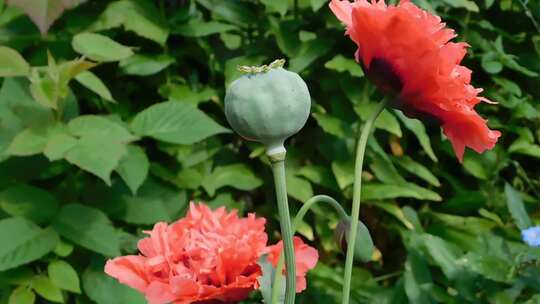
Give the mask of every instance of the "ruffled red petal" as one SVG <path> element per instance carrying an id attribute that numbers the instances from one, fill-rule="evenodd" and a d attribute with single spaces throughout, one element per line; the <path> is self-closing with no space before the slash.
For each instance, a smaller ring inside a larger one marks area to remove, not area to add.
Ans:
<path id="1" fill-rule="evenodd" d="M 422 10 L 409 1 L 403 0 L 396 6 L 387 6 L 383 0 L 375 1 L 358 0 L 352 3 L 348 1 L 333 0 L 330 4 L 331 11 L 347 26 L 346 34 L 357 44 L 356 60 L 361 63 L 370 77 L 378 87 L 384 91 L 392 91 L 399 96 L 398 100 L 404 104 L 399 107 L 409 116 L 417 117 L 428 116 L 435 117 L 441 124 L 444 132 L 451 142 L 457 157 L 461 162 L 466 146 L 480 153 L 488 149 L 492 149 L 501 135 L 500 131 L 492 131 L 474 109 L 475 105 L 485 99 L 477 95 L 483 90 L 474 88 L 471 84 L 471 71 L 460 64 L 466 53 L 467 44 L 450 42 L 456 35 L 453 30 L 446 27 L 439 17 Z"/>

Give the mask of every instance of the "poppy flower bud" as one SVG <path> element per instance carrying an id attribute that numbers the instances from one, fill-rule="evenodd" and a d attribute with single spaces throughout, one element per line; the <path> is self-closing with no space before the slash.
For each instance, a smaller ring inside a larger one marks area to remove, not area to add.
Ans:
<path id="1" fill-rule="evenodd" d="M 355 248 L 355 256 L 361 260 L 367 262 L 371 260 L 375 249 L 373 242 L 368 229 L 361 221 L 359 221 L 356 235 Z M 339 247 L 343 252 L 347 252 L 349 236 L 351 226 L 351 222 L 349 218 L 340 221 L 336 227 L 334 236 L 337 243 Z"/>
<path id="2" fill-rule="evenodd" d="M 311 98 L 306 84 L 298 74 L 283 69 L 284 60 L 277 60 L 267 66 L 255 67 L 239 67 L 240 70 L 246 74 L 233 82 L 228 89 L 225 98 L 225 113 L 228 121 L 232 128 L 245 139 L 260 142 L 265 145 L 267 154 L 271 157 L 277 155 L 285 155 L 284 140 L 297 133 L 305 124 L 309 115 L 311 104 Z"/>

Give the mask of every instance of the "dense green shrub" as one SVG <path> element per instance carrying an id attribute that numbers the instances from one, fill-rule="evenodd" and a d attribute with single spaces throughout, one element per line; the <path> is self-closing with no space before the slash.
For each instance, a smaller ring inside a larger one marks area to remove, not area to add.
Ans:
<path id="1" fill-rule="evenodd" d="M 145 0 L 89 1 L 63 13 L 57 0 L 45 0 L 41 4 L 14 0 L 32 14 L 42 32 L 20 9 L 0 3 L 0 43 L 12 49 L 0 47 L 0 73 L 3 77 L 0 95 L 0 303 L 16 303 L 40 303 L 145 303 L 139 294 L 105 276 L 103 266 L 105 258 L 135 251 L 136 240 L 156 221 L 171 221 L 181 216 L 190 200 L 255 212 L 270 219 L 267 230 L 273 239 L 279 236 L 268 161 L 260 144 L 245 142 L 229 130 L 222 110 L 225 87 L 239 75 L 236 66 L 267 63 L 277 58 L 287 58 L 288 69 L 300 73 L 310 88 L 313 106 L 308 124 L 289 144 L 287 185 L 294 210 L 315 193 L 331 194 L 349 208 L 356 130 L 381 98 L 353 59 L 354 45 L 343 36 L 343 27 L 330 13 L 324 0 Z M 361 218 L 370 228 L 377 250 L 370 263 L 357 263 L 353 284 L 353 303 L 540 303 L 540 251 L 522 244 L 519 230 L 535 223 L 540 225 L 540 111 L 540 25 L 540 2 L 533 0 L 419 0 L 414 2 L 442 16 L 471 46 L 465 63 L 474 71 L 473 84 L 486 89 L 484 95 L 499 105 L 478 105 L 478 111 L 489 118 L 490 126 L 504 133 L 495 150 L 479 155 L 468 150 L 461 166 L 437 126 L 425 125 L 388 109 L 380 118 L 368 149 Z M 301 303 L 338 303 L 344 255 L 333 237 L 338 218 L 332 211 L 320 207 L 300 228 L 300 233 L 320 250 L 321 262 L 308 276 L 309 290 L 299 297 Z M 62 16 L 48 29 L 54 15 Z"/>

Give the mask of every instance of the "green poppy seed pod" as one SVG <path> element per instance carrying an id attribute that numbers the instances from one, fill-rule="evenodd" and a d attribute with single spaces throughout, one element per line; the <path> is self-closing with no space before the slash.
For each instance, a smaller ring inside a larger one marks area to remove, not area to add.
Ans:
<path id="1" fill-rule="evenodd" d="M 267 154 L 271 157 L 277 155 L 284 155 L 285 151 L 284 144 L 285 140 L 299 131 L 305 124 L 309 116 L 311 101 L 310 95 L 306 84 L 298 74 L 282 69 L 284 60 L 276 60 L 268 66 L 254 67 L 239 67 L 246 74 L 233 82 L 228 89 L 225 98 L 225 112 L 228 122 L 235 131 L 247 140 L 258 141 L 265 145 Z"/>

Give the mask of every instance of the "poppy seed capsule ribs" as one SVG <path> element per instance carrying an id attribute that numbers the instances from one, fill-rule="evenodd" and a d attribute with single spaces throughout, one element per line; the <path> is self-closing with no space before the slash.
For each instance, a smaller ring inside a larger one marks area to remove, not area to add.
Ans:
<path id="1" fill-rule="evenodd" d="M 298 74 L 286 70 L 279 66 L 275 68 L 257 69 L 251 69 L 254 73 L 247 74 L 234 81 L 228 89 L 225 98 L 225 114 L 230 125 L 236 132 L 246 139 L 263 143 L 266 148 L 267 155 L 271 156 L 285 153 L 284 140 L 297 133 L 305 124 L 309 116 L 311 104 L 311 98 L 306 84 Z"/>

